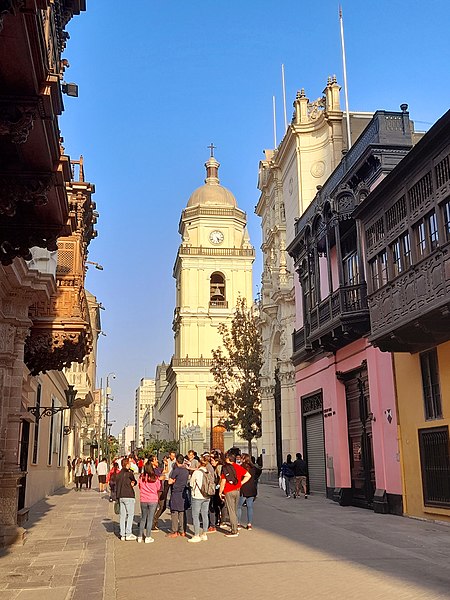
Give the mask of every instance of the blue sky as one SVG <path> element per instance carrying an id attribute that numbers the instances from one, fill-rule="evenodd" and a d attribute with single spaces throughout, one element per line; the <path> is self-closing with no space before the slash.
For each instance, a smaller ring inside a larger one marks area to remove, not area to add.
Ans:
<path id="1" fill-rule="evenodd" d="M 100 336 L 97 379 L 114 370 L 112 416 L 115 433 L 134 418 L 134 391 L 142 377 L 153 377 L 157 362 L 169 361 L 173 351 L 172 320 L 175 293 L 172 269 L 180 239 L 177 231 L 180 215 L 192 191 L 203 183 L 207 146 L 213 140 L 220 165 L 221 183 L 233 191 L 240 207 L 247 212 L 251 239 L 258 252 L 254 275 L 255 294 L 260 278 L 260 223 L 253 211 L 259 196 L 256 186 L 259 159 L 263 158 L 262 149 L 273 147 L 272 96 L 276 95 L 278 139 L 283 133 L 281 63 L 285 64 L 288 116 L 290 120 L 295 92 L 303 86 L 310 100 L 320 97 L 328 76 L 334 74 L 342 84 L 342 71 L 337 1 L 325 0 L 319 3 L 289 0 L 246 2 L 235 0 L 138 0 L 122 3 L 100 0 L 88 0 L 88 10 L 69 24 L 70 39 L 65 54 L 70 63 L 65 80 L 79 84 L 79 98 L 66 98 L 61 127 L 67 153 L 76 159 L 83 153 L 86 178 L 96 184 L 95 199 L 100 213 L 98 238 L 91 243 L 89 259 L 104 265 L 102 273 L 90 267 L 86 284 L 107 309 L 100 314 L 106 337 Z M 406 101 L 417 129 L 427 129 L 449 108 L 450 10 L 448 0 L 384 0 L 372 1 L 348 0 L 343 3 L 350 110 L 395 110 Z"/>

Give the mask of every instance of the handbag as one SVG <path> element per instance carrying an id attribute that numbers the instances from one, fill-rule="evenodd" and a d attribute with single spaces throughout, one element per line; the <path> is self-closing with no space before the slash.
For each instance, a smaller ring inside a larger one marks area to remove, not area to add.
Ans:
<path id="1" fill-rule="evenodd" d="M 119 500 L 116 500 L 114 503 L 114 513 L 117 515 L 121 514 L 120 513 L 120 504 Z"/>

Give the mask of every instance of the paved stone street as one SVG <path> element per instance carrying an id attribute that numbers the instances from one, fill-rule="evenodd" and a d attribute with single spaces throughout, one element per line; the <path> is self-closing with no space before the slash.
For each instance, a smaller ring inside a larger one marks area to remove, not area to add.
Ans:
<path id="1" fill-rule="evenodd" d="M 215 594 L 224 600 L 240 597 L 280 600 L 305 597 L 311 600 L 327 598 L 371 600 L 394 597 L 398 600 L 429 600 L 450 598 L 450 526 L 373 513 L 352 507 L 343 508 L 323 498 L 286 499 L 276 487 L 260 485 L 260 494 L 255 506 L 254 531 L 242 530 L 238 538 L 227 539 L 220 533 L 210 534 L 207 542 L 190 545 L 184 538 L 167 539 L 164 531 L 154 532 L 155 543 L 149 545 L 120 541 L 117 537 L 117 518 L 106 496 L 93 491 L 64 490 L 40 503 L 31 511 L 27 543 L 21 547 L 15 547 L 0 556 L 0 597 L 4 600 L 62 600 L 145 599 L 166 595 L 195 600 Z M 165 523 L 168 528 L 169 516 L 166 512 Z"/>

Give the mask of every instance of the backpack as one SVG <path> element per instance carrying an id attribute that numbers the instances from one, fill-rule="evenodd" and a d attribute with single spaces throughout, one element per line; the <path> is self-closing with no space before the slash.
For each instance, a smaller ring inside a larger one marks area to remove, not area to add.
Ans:
<path id="1" fill-rule="evenodd" d="M 201 494 L 205 497 L 211 497 L 215 495 L 216 488 L 215 481 L 214 473 L 206 472 L 202 471 L 203 475 L 202 482 L 200 488 Z"/>
<path id="2" fill-rule="evenodd" d="M 233 465 L 229 463 L 225 463 L 222 467 L 222 473 L 224 476 L 227 482 L 232 485 L 236 485 L 238 482 L 238 480 L 235 469 Z"/>

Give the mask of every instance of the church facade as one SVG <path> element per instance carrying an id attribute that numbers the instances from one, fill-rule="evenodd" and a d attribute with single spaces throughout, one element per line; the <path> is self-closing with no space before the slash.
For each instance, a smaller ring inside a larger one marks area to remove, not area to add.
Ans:
<path id="1" fill-rule="evenodd" d="M 238 297 L 245 298 L 249 307 L 252 303 L 252 266 L 255 256 L 246 227 L 246 213 L 240 209 L 233 194 L 220 184 L 218 174 L 219 164 L 212 154 L 206 164 L 206 177 L 204 185 L 194 191 L 182 213 L 179 228 L 181 241 L 174 264 L 173 275 L 176 282 L 176 298 L 173 323 L 174 339 L 174 353 L 167 371 L 167 386 L 155 408 L 155 417 L 166 424 L 175 432 L 184 453 L 191 445 L 197 452 L 209 447 L 212 440 L 212 430 L 217 424 L 220 416 L 209 400 L 214 394 L 214 380 L 211 373 L 212 351 L 220 346 L 222 341 L 218 328 L 221 323 L 231 323 Z M 229 441 L 235 441 L 232 433 Z"/>

